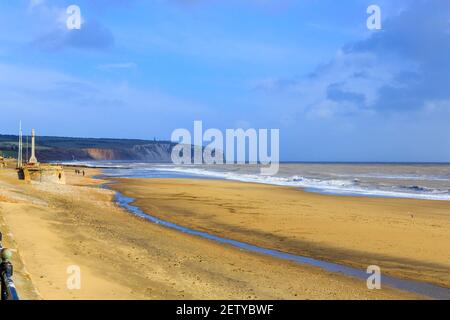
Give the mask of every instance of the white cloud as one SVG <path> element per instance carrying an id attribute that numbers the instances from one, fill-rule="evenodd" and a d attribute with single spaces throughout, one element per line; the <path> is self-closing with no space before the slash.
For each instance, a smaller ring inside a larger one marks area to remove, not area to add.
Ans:
<path id="1" fill-rule="evenodd" d="M 29 5 L 28 7 L 30 10 L 45 3 L 45 0 L 31 0 L 29 1 Z"/>
<path id="2" fill-rule="evenodd" d="M 343 47 L 329 63 L 320 66 L 309 75 L 278 79 L 268 78 L 255 83 L 254 88 L 282 96 L 297 97 L 297 105 L 290 105 L 285 112 L 293 114 L 300 113 L 322 117 L 362 113 L 364 114 L 406 112 L 427 111 L 442 109 L 447 105 L 435 101 L 449 100 L 450 96 L 448 89 L 450 60 L 450 35 L 445 28 L 450 28 L 450 10 L 447 1 L 431 0 L 414 5 L 385 21 L 383 31 L 374 33 L 366 39 L 349 44 Z"/>
<path id="3" fill-rule="evenodd" d="M 156 115 L 154 119 L 161 113 L 165 113 L 175 116 L 195 112 L 199 113 L 207 112 L 205 107 L 194 102 L 179 99 L 153 88 L 135 88 L 124 82 L 98 81 L 92 81 L 61 72 L 39 68 L 0 64 L 0 110 L 10 115 L 27 113 L 40 115 L 38 120 L 48 117 L 52 117 L 56 114 L 75 113 L 93 113 L 114 114 L 116 118 L 129 119 L 137 114 Z M 70 119 L 66 119 L 66 123 L 74 123 Z"/>
<path id="4" fill-rule="evenodd" d="M 133 62 L 122 62 L 124 63 L 119 63 L 105 64 L 99 65 L 97 68 L 101 70 L 106 70 L 106 71 L 110 70 L 121 69 L 132 69 L 137 68 L 137 64 Z"/>

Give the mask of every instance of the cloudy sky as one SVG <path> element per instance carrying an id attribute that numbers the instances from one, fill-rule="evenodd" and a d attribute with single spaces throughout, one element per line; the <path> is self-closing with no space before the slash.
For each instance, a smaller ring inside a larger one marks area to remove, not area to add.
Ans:
<path id="1" fill-rule="evenodd" d="M 446 0 L 349 0 L 345 1 L 325 0 L 79 0 L 20 0 L 14 1 L 0 0 L 0 133 L 16 133 L 19 119 L 27 129 L 34 127 L 42 135 L 168 139 L 175 128 L 192 128 L 194 120 L 202 120 L 205 128 L 279 128 L 281 139 L 280 151 L 282 160 L 325 161 L 450 161 L 450 3 Z M 368 30 L 366 8 L 372 4 L 380 5 L 382 15 L 382 30 Z M 66 8 L 72 4 L 80 6 L 83 21 L 81 30 L 68 30 Z"/>

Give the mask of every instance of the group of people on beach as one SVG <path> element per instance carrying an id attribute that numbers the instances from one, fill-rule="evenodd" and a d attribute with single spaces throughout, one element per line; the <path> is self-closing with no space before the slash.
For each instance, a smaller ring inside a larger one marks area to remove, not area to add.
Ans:
<path id="1" fill-rule="evenodd" d="M 80 171 L 79 169 L 75 169 L 75 172 L 77 175 L 82 174 L 84 177 L 85 175 L 85 171 L 84 170 Z"/>

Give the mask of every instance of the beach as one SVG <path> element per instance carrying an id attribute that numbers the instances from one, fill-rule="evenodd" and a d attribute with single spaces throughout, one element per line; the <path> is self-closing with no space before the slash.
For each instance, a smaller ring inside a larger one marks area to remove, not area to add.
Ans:
<path id="1" fill-rule="evenodd" d="M 107 181 L 93 178 L 100 170 L 83 168 L 86 172 L 86 176 L 75 175 L 73 167 L 67 167 L 66 171 L 67 185 L 61 185 L 40 183 L 27 184 L 17 179 L 15 170 L 9 169 L 0 170 L 0 214 L 2 232 L 7 236 L 3 244 L 14 250 L 15 279 L 21 299 L 418 299 L 423 297 L 386 287 L 381 290 L 368 290 L 364 281 L 321 269 L 250 252 L 166 228 L 138 218 L 117 205 L 114 201 L 114 192 L 99 186 Z M 157 189 L 164 190 L 162 183 L 172 184 L 171 189 L 178 190 L 180 201 L 186 201 L 181 192 L 190 192 L 183 183 L 200 183 L 193 181 L 165 181 L 131 180 L 126 183 L 122 180 L 114 188 L 126 189 L 137 198 L 143 196 L 147 197 Z M 192 208 L 176 211 L 177 201 L 171 201 L 170 221 L 182 221 L 186 226 L 198 225 L 200 230 L 209 228 L 208 224 L 197 225 L 204 219 L 188 213 Z M 74 265 L 81 270 L 81 289 L 68 289 L 67 282 L 68 277 L 67 268 Z M 163 216 L 162 203 L 167 196 L 153 194 L 153 198 L 163 197 L 151 205 L 152 213 Z M 252 185 L 242 184 L 239 194 L 252 197 Z M 251 213 L 240 207 L 243 212 L 240 218 L 232 220 L 244 222 Z M 240 238 L 240 233 L 216 230 L 226 232 L 227 236 Z M 220 205 L 215 212 L 210 212 L 212 218 L 221 214 Z M 149 202 L 138 201 L 144 206 L 150 206 Z M 232 208 L 224 206 L 224 210 L 230 213 Z M 181 182 L 181 190 L 174 186 Z M 209 204 L 217 199 L 211 197 Z"/>
<path id="2" fill-rule="evenodd" d="M 450 300 L 450 40 L 450 0 L 389 1 L 201 1 L 197 0 L 123 1 L 64 1 L 26 0 L 1 2 L 0 9 L 0 300 L 162 300 L 146 310 L 184 317 L 267 315 L 301 314 L 303 303 L 276 303 L 281 300 Z"/>
<path id="3" fill-rule="evenodd" d="M 121 179 L 111 188 L 137 200 L 133 204 L 152 215 L 193 229 L 263 247 L 364 269 L 371 265 L 379 266 L 384 274 L 406 279 L 423 281 L 450 288 L 450 202 L 402 199 L 336 196 L 305 192 L 295 188 L 220 180 L 168 179 Z"/>

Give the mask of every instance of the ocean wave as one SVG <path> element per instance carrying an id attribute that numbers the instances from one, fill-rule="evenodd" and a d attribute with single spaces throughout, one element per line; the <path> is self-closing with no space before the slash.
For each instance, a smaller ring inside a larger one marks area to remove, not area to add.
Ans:
<path id="1" fill-rule="evenodd" d="M 61 165 L 74 166 L 79 166 L 91 168 L 109 168 L 113 169 L 115 168 L 120 169 L 133 168 L 133 166 L 131 166 L 129 162 L 119 162 L 99 161 L 64 161 L 60 162 L 53 162 Z"/>
<path id="2" fill-rule="evenodd" d="M 247 174 L 231 172 L 217 171 L 194 168 L 171 167 L 167 167 L 151 168 L 145 169 L 157 171 L 162 170 L 169 172 L 185 173 L 185 174 L 245 182 L 259 183 L 302 188 L 311 191 L 330 194 L 370 196 L 381 197 L 407 198 L 450 201 L 450 190 L 446 189 L 444 190 L 440 189 L 428 188 L 414 185 L 412 186 L 362 186 L 358 179 L 325 179 L 309 178 L 302 176 L 296 175 L 288 177 L 272 176 L 265 176 L 254 174 Z"/>
<path id="3" fill-rule="evenodd" d="M 166 178 L 175 177 L 220 179 L 246 182 L 268 184 L 301 188 L 307 191 L 329 194 L 342 195 L 401 198 L 450 201 L 450 188 L 437 189 L 423 186 L 415 183 L 411 185 L 391 185 L 382 183 L 371 183 L 363 182 L 363 179 L 377 177 L 381 179 L 390 179 L 394 178 L 406 180 L 413 177 L 411 174 L 404 175 L 358 174 L 351 175 L 330 173 L 327 177 L 314 178 L 301 175 L 283 176 L 265 176 L 257 174 L 236 172 L 237 171 L 223 171 L 200 168 L 193 166 L 175 166 L 171 164 L 154 164 L 135 162 L 103 161 L 79 161 L 75 162 L 66 162 L 62 164 L 81 165 L 95 168 L 108 168 L 103 172 L 110 177 L 131 177 Z M 446 180 L 446 176 L 432 177 L 428 181 Z M 417 174 L 417 180 L 421 180 Z"/>
<path id="4" fill-rule="evenodd" d="M 418 174 L 408 173 L 398 174 L 394 174 L 372 173 L 373 174 L 367 173 L 361 174 L 357 173 L 347 174 L 339 173 L 341 174 L 333 173 L 332 175 L 339 177 L 346 177 L 365 178 L 385 180 L 415 180 L 422 181 L 420 180 L 437 181 L 450 181 L 450 175 L 443 175 L 435 176 L 437 175 Z"/>

